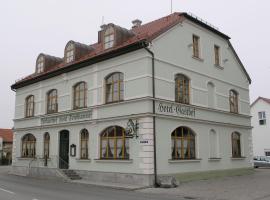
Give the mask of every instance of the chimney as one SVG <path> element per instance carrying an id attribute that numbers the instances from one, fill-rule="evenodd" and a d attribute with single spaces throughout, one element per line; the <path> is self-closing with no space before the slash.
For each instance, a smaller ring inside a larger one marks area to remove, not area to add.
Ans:
<path id="1" fill-rule="evenodd" d="M 132 21 L 133 26 L 131 27 L 134 28 L 141 26 L 142 22 L 141 20 L 137 19 L 136 19 Z"/>
<path id="2" fill-rule="evenodd" d="M 105 30 L 105 29 L 107 26 L 108 25 L 104 24 L 100 26 L 101 30 Z"/>

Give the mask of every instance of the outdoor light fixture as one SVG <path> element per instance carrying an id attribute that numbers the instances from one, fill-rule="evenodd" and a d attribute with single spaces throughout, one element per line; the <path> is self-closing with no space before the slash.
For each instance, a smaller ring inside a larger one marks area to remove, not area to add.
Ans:
<path id="1" fill-rule="evenodd" d="M 129 119 L 127 123 L 126 132 L 126 138 L 134 138 L 135 136 L 136 140 L 139 136 L 138 135 L 139 124 L 137 120 L 135 120 L 135 122 L 131 119 Z"/>

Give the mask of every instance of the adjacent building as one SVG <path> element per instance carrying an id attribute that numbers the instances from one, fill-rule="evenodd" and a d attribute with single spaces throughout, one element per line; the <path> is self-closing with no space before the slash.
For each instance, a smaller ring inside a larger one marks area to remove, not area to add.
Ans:
<path id="1" fill-rule="evenodd" d="M 252 103 L 251 107 L 252 123 L 253 128 L 252 132 L 253 140 L 253 150 L 254 156 L 270 156 L 270 127 L 269 112 L 270 114 L 270 99 L 261 97 L 259 97 Z"/>
<path id="2" fill-rule="evenodd" d="M 13 172 L 19 174 L 26 173 L 53 176 L 63 169 L 72 169 L 83 178 L 95 181 L 105 181 L 147 185 L 155 184 L 159 175 L 216 170 L 251 167 L 252 145 L 249 91 L 250 78 L 226 35 L 207 23 L 187 13 L 175 13 L 145 24 L 134 19 L 132 28 L 127 29 L 111 23 L 101 26 L 97 43 L 88 45 L 69 40 L 64 50 L 64 56 L 60 58 L 41 53 L 36 59 L 36 72 L 10 86 L 16 93 L 14 125 Z"/>
<path id="3" fill-rule="evenodd" d="M 6 165 L 11 164 L 12 160 L 12 153 L 13 137 L 13 133 L 12 129 L 0 129 L 0 165 Z"/>

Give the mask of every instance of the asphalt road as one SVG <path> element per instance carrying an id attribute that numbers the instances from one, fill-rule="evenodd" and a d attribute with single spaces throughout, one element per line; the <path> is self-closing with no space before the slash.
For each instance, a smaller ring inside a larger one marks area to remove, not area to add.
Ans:
<path id="1" fill-rule="evenodd" d="M 62 181 L 42 180 L 31 178 L 8 175 L 4 172 L 0 172 L 0 200 L 104 200 L 108 199 L 113 200 L 149 200 L 153 199 L 158 200 L 180 200 L 186 198 L 181 198 L 176 196 L 172 196 L 159 194 L 146 194 L 134 191 L 119 190 L 101 187 L 61 182 Z"/>

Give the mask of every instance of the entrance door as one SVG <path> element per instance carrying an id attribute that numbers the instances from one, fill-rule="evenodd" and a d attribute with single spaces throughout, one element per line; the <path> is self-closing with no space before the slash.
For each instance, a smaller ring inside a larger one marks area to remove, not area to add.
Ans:
<path id="1" fill-rule="evenodd" d="M 62 169 L 68 169 L 69 161 L 69 131 L 65 130 L 64 130 L 60 132 L 59 150 L 59 168 Z"/>

